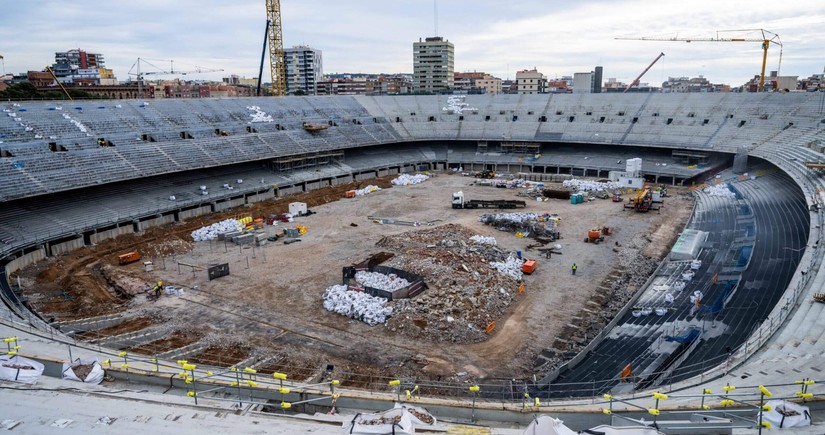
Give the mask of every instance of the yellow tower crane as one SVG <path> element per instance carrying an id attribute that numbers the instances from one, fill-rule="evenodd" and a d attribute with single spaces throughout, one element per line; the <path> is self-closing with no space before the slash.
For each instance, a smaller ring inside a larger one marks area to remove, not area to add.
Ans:
<path id="1" fill-rule="evenodd" d="M 270 58 L 271 80 L 271 91 L 274 96 L 282 96 L 286 95 L 286 77 L 283 40 L 280 0 L 266 0 L 267 18 L 268 27 L 267 28 Z"/>
<path id="2" fill-rule="evenodd" d="M 664 41 L 697 42 L 761 42 L 763 53 L 760 78 L 758 90 L 761 93 L 764 89 L 765 72 L 768 50 L 771 43 L 780 46 L 779 64 L 777 71 L 781 68 L 782 50 L 782 44 L 778 35 L 772 32 L 762 29 L 746 29 L 744 30 L 727 30 L 717 31 L 715 37 L 681 38 L 676 36 L 672 37 L 617 37 L 616 40 Z M 741 32 L 758 33 L 760 37 L 723 37 L 722 33 L 731 33 L 734 32 Z"/>

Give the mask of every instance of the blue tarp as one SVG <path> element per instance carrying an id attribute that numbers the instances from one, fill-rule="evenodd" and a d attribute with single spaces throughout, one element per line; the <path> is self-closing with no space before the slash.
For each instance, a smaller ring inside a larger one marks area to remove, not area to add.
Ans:
<path id="1" fill-rule="evenodd" d="M 670 342 L 676 342 L 684 344 L 693 342 L 695 340 L 701 335 L 702 331 L 696 328 L 692 328 L 684 333 L 678 336 L 664 336 L 665 341 Z"/>

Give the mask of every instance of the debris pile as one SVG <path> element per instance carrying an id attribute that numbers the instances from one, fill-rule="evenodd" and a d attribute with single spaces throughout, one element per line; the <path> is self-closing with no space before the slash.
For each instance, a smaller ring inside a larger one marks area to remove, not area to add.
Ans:
<path id="1" fill-rule="evenodd" d="M 345 285 L 333 285 L 325 290 L 323 295 L 324 303 L 323 301 L 324 308 L 329 311 L 362 321 L 372 326 L 386 322 L 388 317 L 392 315 L 393 309 L 387 306 L 387 299 L 371 296 L 366 293 L 350 290 Z"/>
<path id="2" fill-rule="evenodd" d="M 557 227 L 560 219 L 557 215 L 548 213 L 540 214 L 532 212 L 516 212 L 514 213 L 506 213 L 486 214 L 479 216 L 478 220 L 501 231 L 513 232 L 525 237 L 531 236 L 536 237 L 542 237 L 549 236 L 554 240 L 559 237 Z"/>
<path id="3" fill-rule="evenodd" d="M 227 219 L 196 230 L 191 233 L 192 237 L 196 242 L 214 240 L 218 238 L 218 234 L 237 231 L 241 231 L 243 229 L 243 225 L 238 220 L 232 219 Z"/>
<path id="4" fill-rule="evenodd" d="M 521 259 L 516 258 L 511 255 L 504 261 L 491 262 L 490 265 L 500 273 L 511 277 L 516 280 L 521 280 L 523 276 L 522 267 L 525 262 Z"/>
<path id="5" fill-rule="evenodd" d="M 355 281 L 364 286 L 375 288 L 392 292 L 409 286 L 411 283 L 405 279 L 401 278 L 394 274 L 383 274 L 378 272 L 358 271 L 355 275 Z"/>
<path id="6" fill-rule="evenodd" d="M 622 188 L 621 184 L 617 182 L 598 182 L 589 180 L 577 179 L 573 179 L 569 180 L 562 181 L 563 186 L 569 190 L 578 192 L 579 191 L 589 192 L 594 191 L 609 191 Z"/>
<path id="7" fill-rule="evenodd" d="M 475 235 L 470 237 L 471 241 L 479 244 L 483 244 L 496 246 L 497 242 L 495 238 L 493 237 L 487 236 Z"/>
<path id="8" fill-rule="evenodd" d="M 356 196 L 362 196 L 381 190 L 381 188 L 377 186 L 373 185 L 369 185 L 361 189 L 357 189 L 355 192 Z"/>
<path id="9" fill-rule="evenodd" d="M 719 185 L 714 185 L 706 187 L 701 191 L 711 196 L 725 197 L 729 198 L 733 198 L 737 195 L 728 188 L 727 184 L 717 184 Z"/>
<path id="10" fill-rule="evenodd" d="M 424 174 L 414 174 L 416 175 L 401 174 L 400 176 L 390 181 L 392 184 L 398 186 L 406 186 L 415 184 L 419 184 L 429 179 L 431 176 Z"/>
<path id="11" fill-rule="evenodd" d="M 415 339 L 424 338 L 436 341 L 459 343 L 481 342 L 487 338 L 485 330 L 491 322 L 500 318 L 515 299 L 519 283 L 514 276 L 497 272 L 490 264 L 498 262 L 506 263 L 511 254 L 494 245 L 469 240 L 477 234 L 467 228 L 458 225 L 450 224 L 418 231 L 384 237 L 376 244 L 382 249 L 397 254 L 385 264 L 421 276 L 428 287 L 426 291 L 410 299 L 399 299 L 392 301 L 393 313 L 386 326 L 393 332 Z"/>

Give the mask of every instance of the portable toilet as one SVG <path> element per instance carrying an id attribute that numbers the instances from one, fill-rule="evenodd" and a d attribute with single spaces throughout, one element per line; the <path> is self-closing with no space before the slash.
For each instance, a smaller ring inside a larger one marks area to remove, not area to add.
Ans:
<path id="1" fill-rule="evenodd" d="M 571 194 L 570 196 L 570 200 L 571 204 L 577 204 L 577 195 L 575 194 Z"/>

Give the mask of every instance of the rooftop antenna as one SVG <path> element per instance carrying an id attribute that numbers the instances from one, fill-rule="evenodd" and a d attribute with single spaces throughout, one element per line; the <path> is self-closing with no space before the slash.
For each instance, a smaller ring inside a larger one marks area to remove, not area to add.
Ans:
<path id="1" fill-rule="evenodd" d="M 434 36 L 438 37 L 438 13 L 437 0 L 434 0 Z"/>

